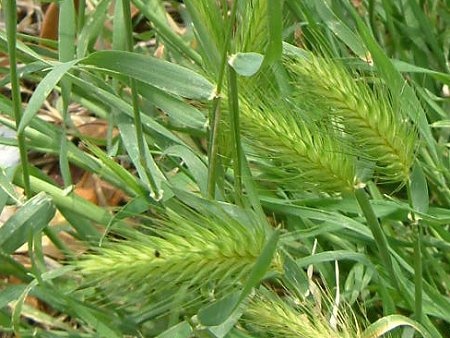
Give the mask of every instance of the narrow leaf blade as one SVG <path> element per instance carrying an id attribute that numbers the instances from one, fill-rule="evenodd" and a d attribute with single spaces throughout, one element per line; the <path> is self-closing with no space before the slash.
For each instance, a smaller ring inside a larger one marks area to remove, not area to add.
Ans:
<path id="1" fill-rule="evenodd" d="M 188 98 L 195 99 L 209 99 L 213 97 L 214 90 L 214 86 L 202 76 L 187 68 L 151 57 L 134 53 L 119 51 L 100 51 L 92 54 L 83 60 L 83 64 L 92 66 L 112 72 L 122 74 L 151 85 L 168 92 Z"/>

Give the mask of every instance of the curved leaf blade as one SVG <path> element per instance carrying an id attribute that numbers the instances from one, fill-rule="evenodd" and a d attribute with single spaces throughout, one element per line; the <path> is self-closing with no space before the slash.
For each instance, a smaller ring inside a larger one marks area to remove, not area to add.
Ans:
<path id="1" fill-rule="evenodd" d="M 55 214 L 55 208 L 50 197 L 44 193 L 40 193 L 26 202 L 0 229 L 0 249 L 6 253 L 12 253 L 29 239 L 30 234 L 41 231 L 45 227 L 46 227 Z"/>
<path id="2" fill-rule="evenodd" d="M 44 78 L 39 84 L 35 90 L 26 108 L 19 125 L 18 130 L 19 135 L 25 129 L 39 110 L 47 97 L 61 79 L 79 60 L 74 60 L 69 62 L 56 65 Z"/>
<path id="3" fill-rule="evenodd" d="M 83 64 L 96 67 L 102 69 L 127 76 L 156 87 L 164 91 L 184 97 L 194 99 L 211 99 L 214 94 L 214 86 L 202 76 L 187 68 L 172 63 L 148 56 L 139 54 L 121 51 L 100 51 L 90 55 L 82 61 Z"/>

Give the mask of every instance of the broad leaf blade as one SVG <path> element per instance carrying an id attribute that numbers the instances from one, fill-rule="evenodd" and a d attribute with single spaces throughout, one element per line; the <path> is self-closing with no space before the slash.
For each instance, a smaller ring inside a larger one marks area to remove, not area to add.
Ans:
<path id="1" fill-rule="evenodd" d="M 249 77 L 257 73 L 261 66 L 264 58 L 261 54 L 250 52 L 248 53 L 238 53 L 231 56 L 228 62 L 229 64 L 239 75 Z"/>

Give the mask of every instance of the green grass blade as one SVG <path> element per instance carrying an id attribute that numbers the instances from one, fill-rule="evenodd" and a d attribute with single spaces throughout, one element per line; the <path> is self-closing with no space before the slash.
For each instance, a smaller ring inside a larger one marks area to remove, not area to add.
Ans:
<path id="1" fill-rule="evenodd" d="M 87 23 L 83 26 L 78 38 L 78 42 L 76 45 L 76 52 L 77 58 L 81 58 L 85 57 L 89 49 L 97 39 L 100 33 L 103 28 L 104 22 L 108 12 L 108 7 L 112 0 L 103 0 L 97 4 L 94 11 L 89 18 Z M 120 7 L 120 6 L 117 1 L 116 7 Z M 117 26 L 120 27 L 120 25 Z"/>
<path id="2" fill-rule="evenodd" d="M 189 148 L 185 146 L 181 145 L 174 145 L 164 150 L 163 155 L 175 156 L 181 158 L 183 162 L 188 168 L 190 173 L 196 182 L 203 197 L 207 197 L 207 169 L 206 165 L 203 160 Z"/>
<path id="3" fill-rule="evenodd" d="M 127 116 L 118 116 L 118 126 L 121 133 L 121 137 L 124 143 L 125 147 L 131 160 L 135 166 L 142 181 L 150 193 L 150 196 L 158 200 L 161 198 L 163 193 L 162 182 L 166 180 L 164 175 L 158 167 L 149 150 L 147 144 L 143 145 L 142 154 L 136 146 L 137 135 L 134 124 Z"/>
<path id="4" fill-rule="evenodd" d="M 185 3 L 191 17 L 199 44 L 202 50 L 202 58 L 204 61 L 206 68 L 211 71 L 211 73 L 217 76 L 220 71 L 219 67 L 221 59 L 219 48 L 216 42 L 221 37 L 217 35 L 225 34 L 223 32 L 224 28 L 222 24 L 223 22 L 216 27 L 217 32 L 211 32 L 207 24 L 207 20 L 204 19 L 200 13 L 198 1 L 188 0 Z M 214 19 L 218 20 L 220 12 L 219 8 L 215 7 Z"/>
<path id="5" fill-rule="evenodd" d="M 230 127 L 232 135 L 233 160 L 234 176 L 234 185 L 236 197 L 236 201 L 238 205 L 242 203 L 243 198 L 242 183 L 242 166 L 241 162 L 242 156 L 242 149 L 240 132 L 239 111 L 238 85 L 236 71 L 229 65 L 227 69 L 228 73 L 228 96 Z"/>
<path id="6" fill-rule="evenodd" d="M 187 129 L 192 129 L 196 131 L 201 131 L 205 132 L 207 122 L 203 113 L 191 105 L 176 97 L 158 88 L 142 83 L 138 83 L 138 90 L 142 97 L 150 101 L 154 105 L 163 111 L 168 115 L 170 123 L 173 127 Z"/>
<path id="7" fill-rule="evenodd" d="M 446 63 L 446 58 L 444 54 L 444 49 L 440 45 L 436 35 L 432 30 L 434 26 L 427 16 L 424 9 L 420 7 L 420 4 L 416 1 L 412 0 L 408 0 L 409 7 L 412 11 L 415 17 L 419 24 L 421 32 L 423 33 L 423 38 L 427 45 L 429 45 L 434 55 L 438 62 L 440 69 L 444 71 L 449 69 Z"/>
<path id="8" fill-rule="evenodd" d="M 164 22 L 155 14 L 147 4 L 147 3 L 141 0 L 133 0 L 133 2 L 143 15 L 153 22 L 157 31 L 164 40 L 167 43 L 183 55 L 185 55 L 193 61 L 198 65 L 202 65 L 202 59 L 198 53 L 192 48 L 179 36 Z"/>
<path id="9" fill-rule="evenodd" d="M 277 229 L 272 233 L 264 247 L 254 266 L 251 271 L 247 281 L 244 286 L 239 298 L 239 303 L 243 301 L 250 293 L 252 289 L 258 285 L 261 282 L 269 268 L 276 253 L 278 245 L 280 234 L 280 230 Z"/>
<path id="10" fill-rule="evenodd" d="M 229 317 L 230 317 L 239 305 L 250 293 L 252 289 L 260 283 L 271 264 L 276 251 L 280 234 L 279 230 L 275 230 L 265 245 L 254 266 L 251 271 L 247 281 L 244 285 L 244 287 L 241 292 L 232 294 L 202 309 L 198 314 L 199 319 L 202 324 L 208 326 L 216 326 L 221 324 Z"/>
<path id="11" fill-rule="evenodd" d="M 214 87 L 210 82 L 200 75 L 191 70 L 184 67 L 148 56 L 122 51 L 100 51 L 90 55 L 82 61 L 83 64 L 116 73 L 128 76 L 166 91 L 187 98 L 204 100 L 212 98 L 214 93 Z"/>
<path id="12" fill-rule="evenodd" d="M 359 36 L 344 22 L 332 11 L 327 2 L 323 1 L 315 1 L 315 8 L 317 13 L 330 30 L 353 51 L 357 56 L 363 60 L 367 58 L 368 52 L 361 40 Z"/>
<path id="13" fill-rule="evenodd" d="M 58 46 L 59 62 L 69 62 L 74 59 L 76 41 L 75 39 L 76 33 L 75 10 L 73 0 L 63 0 L 59 6 L 58 40 Z M 61 147 L 59 159 L 60 169 L 64 184 L 67 187 L 71 185 L 72 181 L 68 158 L 67 157 L 67 139 L 65 135 L 67 131 L 67 126 L 72 124 L 68 109 L 71 96 L 72 83 L 69 78 L 61 79 L 62 115 L 62 126 L 63 134 L 60 140 Z"/>
<path id="14" fill-rule="evenodd" d="M 198 314 L 199 321 L 206 326 L 215 326 L 219 325 L 232 315 L 233 312 L 236 308 L 239 302 L 240 292 L 234 292 L 213 303 L 201 308 Z"/>
<path id="15" fill-rule="evenodd" d="M 141 185 L 137 181 L 136 177 L 132 175 L 129 171 L 124 168 L 119 164 L 112 159 L 107 156 L 102 150 L 93 144 L 88 142 L 85 142 L 88 148 L 95 156 L 99 158 L 101 162 L 119 177 L 122 182 L 138 195 L 143 194 L 143 190 Z"/>
<path id="16" fill-rule="evenodd" d="M 67 72 L 72 69 L 74 65 L 78 62 L 78 60 L 74 60 L 64 63 L 62 63 L 54 67 L 44 78 L 39 84 L 35 90 L 24 112 L 23 117 L 20 121 L 18 128 L 18 133 L 22 133 L 39 110 L 47 97 L 49 95 L 56 85 Z"/>
<path id="17" fill-rule="evenodd" d="M 99 99 L 108 106 L 117 109 L 126 116 L 133 118 L 133 109 L 129 103 L 108 91 L 98 87 L 87 81 L 86 81 L 73 77 L 72 78 L 77 87 L 87 90 L 95 99 Z M 182 140 L 166 128 L 147 115 L 142 114 L 141 119 L 144 127 L 147 133 L 152 133 L 153 136 L 159 135 L 163 137 L 165 141 L 178 144 L 185 144 Z M 88 102 L 83 100 L 83 102 L 88 103 Z"/>
<path id="18" fill-rule="evenodd" d="M 432 335 L 419 323 L 407 317 L 400 315 L 391 315 L 382 318 L 371 324 L 362 334 L 362 338 L 374 338 L 382 336 L 388 332 L 398 327 L 403 326 L 409 326 L 413 328 L 418 332 L 425 338 L 432 338 Z"/>
<path id="19" fill-rule="evenodd" d="M 282 14 L 283 1 L 267 1 L 267 9 L 268 27 L 269 39 L 267 49 L 265 53 L 264 61 L 264 65 L 270 65 L 276 61 L 280 59 L 282 52 L 282 32 L 283 28 L 282 25 L 283 21 Z"/>
<path id="20" fill-rule="evenodd" d="M 31 234 L 42 231 L 48 224 L 55 214 L 55 209 L 49 197 L 45 193 L 40 193 L 29 200 L 12 216 L 8 220 L 0 229 L 0 247 L 3 252 L 12 253 L 23 244 L 27 242 Z"/>
<path id="21" fill-rule="evenodd" d="M 5 7 L 6 31 L 7 35 L 6 40 L 7 40 L 9 60 L 13 107 L 16 125 L 19 131 L 20 130 L 19 126 L 23 117 L 22 112 L 22 104 L 21 100 L 19 78 L 17 72 L 17 55 L 16 51 L 17 27 L 16 28 L 17 19 L 16 0 L 6 1 L 4 5 Z M 22 132 L 18 131 L 17 134 L 21 161 L 23 169 L 24 187 L 26 196 L 30 199 L 31 195 L 28 167 L 28 156 L 26 147 L 25 138 Z"/>
<path id="22" fill-rule="evenodd" d="M 71 0 L 63 0 L 59 2 L 59 12 L 58 35 L 58 45 L 59 61 L 64 62 L 70 61 L 74 59 L 75 51 L 75 37 L 76 33 L 75 20 L 75 13 L 74 2 Z"/>

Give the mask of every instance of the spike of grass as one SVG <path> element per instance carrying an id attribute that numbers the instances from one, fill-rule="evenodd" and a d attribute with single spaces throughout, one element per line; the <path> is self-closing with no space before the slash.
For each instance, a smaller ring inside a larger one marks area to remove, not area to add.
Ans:
<path id="1" fill-rule="evenodd" d="M 242 131 L 247 140 L 256 150 L 257 156 L 273 160 L 278 167 L 273 172 L 278 178 L 270 177 L 276 181 L 280 181 L 284 186 L 294 190 L 306 187 L 316 191 L 335 193 L 345 193 L 352 192 L 355 184 L 355 158 L 345 151 L 345 147 L 334 139 L 332 134 L 326 133 L 314 124 L 308 124 L 300 118 L 299 111 L 293 111 L 294 107 L 290 107 L 279 99 L 274 102 L 259 102 L 248 97 L 243 101 L 241 114 Z"/>
<path id="2" fill-rule="evenodd" d="M 416 134 L 403 118 L 401 113 L 396 111 L 390 99 L 389 93 L 380 85 L 374 84 L 376 90 L 372 90 L 365 80 L 355 78 L 340 64 L 324 57 L 317 57 L 310 54 L 308 58 L 286 61 L 286 65 L 293 72 L 293 81 L 298 93 L 299 98 L 319 110 L 337 116 L 348 134 L 352 135 L 363 156 L 367 157 L 376 162 L 378 175 L 384 180 L 405 182 L 409 176 L 409 172 L 413 162 L 416 142 Z"/>
<path id="3" fill-rule="evenodd" d="M 274 292 L 263 292 L 259 291 L 251 300 L 245 313 L 243 321 L 251 327 L 257 332 L 268 334 L 272 337 L 283 338 L 299 337 L 310 338 L 324 337 L 329 338 L 347 338 L 360 337 L 359 329 L 354 317 L 350 318 L 350 314 L 342 310 L 338 314 L 337 318 L 338 322 L 339 330 L 333 330 L 326 315 L 320 309 L 320 304 L 314 304 L 303 301 L 291 296 L 287 300 L 283 299 Z"/>
<path id="4" fill-rule="evenodd" d="M 173 295 L 178 288 L 185 287 L 196 290 L 207 285 L 214 285 L 218 294 L 227 288 L 247 278 L 254 264 L 261 253 L 266 241 L 266 231 L 257 224 L 242 224 L 224 213 L 220 215 L 201 215 L 191 211 L 183 215 L 169 210 L 166 218 L 150 229 L 153 233 L 145 235 L 138 231 L 127 231 L 124 236 L 128 239 L 109 243 L 105 246 L 97 249 L 95 254 L 85 255 L 83 259 L 76 264 L 89 281 L 102 286 L 111 297 L 122 302 L 124 297 L 141 301 L 168 291 Z M 275 255 L 272 264 L 272 270 L 281 271 L 280 255 Z"/>

